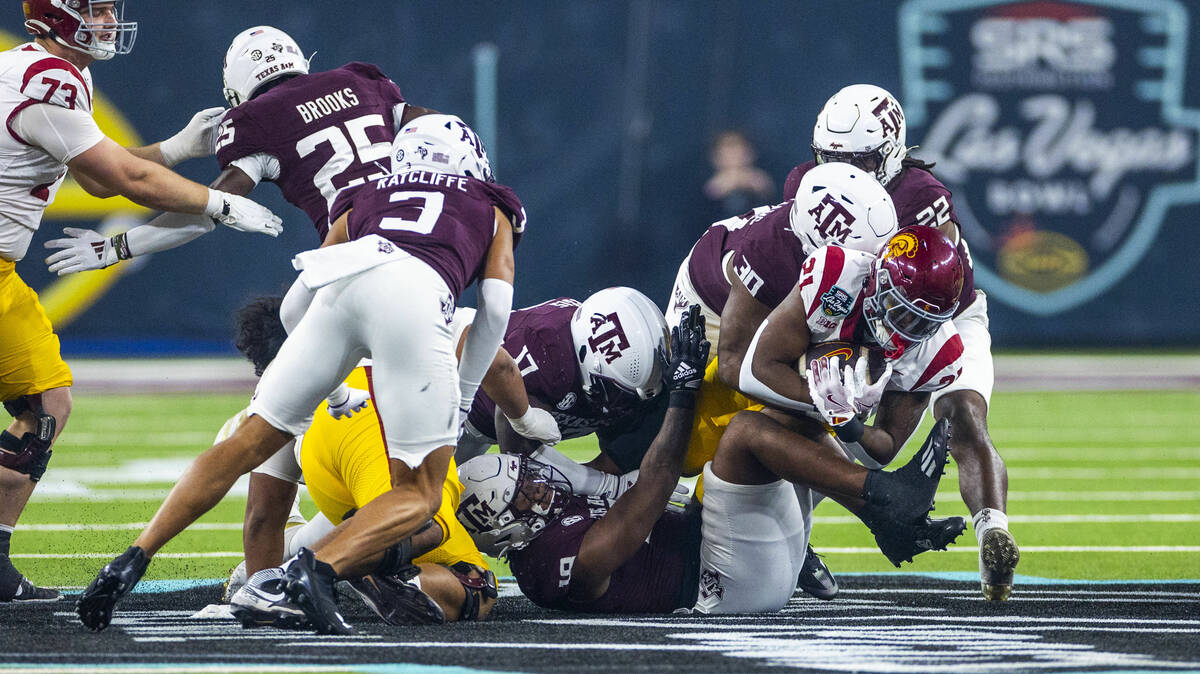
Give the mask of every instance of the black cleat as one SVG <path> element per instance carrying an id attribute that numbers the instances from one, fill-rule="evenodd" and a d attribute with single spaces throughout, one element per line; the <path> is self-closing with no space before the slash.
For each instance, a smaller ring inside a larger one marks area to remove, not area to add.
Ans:
<path id="1" fill-rule="evenodd" d="M 896 523 L 885 531 L 875 532 L 875 539 L 882 553 L 898 568 L 903 561 L 912 562 L 915 555 L 931 550 L 944 550 L 965 531 L 966 526 L 963 517 L 954 517 L 932 520 L 926 517 L 920 522 L 909 524 Z"/>
<path id="2" fill-rule="evenodd" d="M 809 544 L 807 550 L 806 557 L 797 580 L 797 587 L 811 596 L 824 600 L 832 600 L 838 595 L 839 591 L 838 583 L 820 557 Z"/>
<path id="3" fill-rule="evenodd" d="M 393 575 L 382 576 L 376 575 L 370 575 L 349 581 L 350 585 L 366 604 L 371 608 L 389 625 L 421 625 L 446 623 L 444 612 L 432 598 L 415 585 Z"/>
<path id="4" fill-rule="evenodd" d="M 102 631 L 109 625 L 114 610 L 119 600 L 131 591 L 144 574 L 150 561 L 141 548 L 132 545 L 126 551 L 106 565 L 92 582 L 81 594 L 76 605 L 76 611 L 83 625 L 94 631 Z"/>
<path id="5" fill-rule="evenodd" d="M 949 459 L 950 424 L 948 420 L 944 419 L 937 422 L 921 447 L 909 462 L 897 470 L 889 472 L 874 469 L 868 473 L 863 494 L 866 504 L 862 510 L 868 516 L 878 515 L 886 519 L 908 522 L 918 521 L 933 509 L 935 493 Z M 872 524 L 863 517 L 867 524 Z"/>
<path id="6" fill-rule="evenodd" d="M 980 571 L 982 591 L 985 598 L 990 601 L 1003 601 L 1008 599 L 1011 594 L 1014 572 L 1020 558 L 1019 550 L 1011 534 L 1005 529 L 991 529 L 984 534 L 982 542 L 979 547 Z"/>
<path id="7" fill-rule="evenodd" d="M 355 631 L 337 611 L 335 586 L 336 576 L 331 566 L 315 559 L 313 552 L 307 548 L 301 548 L 297 556 L 287 568 L 284 575 L 283 589 L 286 600 L 300 609 L 308 619 L 310 626 L 319 634 L 349 635 Z"/>
<path id="8" fill-rule="evenodd" d="M 12 602 L 17 603 L 52 602 L 61 600 L 64 596 L 59 592 L 51 588 L 38 587 L 22 575 L 17 585 L 15 592 L 10 596 L 0 597 L 0 603 Z"/>

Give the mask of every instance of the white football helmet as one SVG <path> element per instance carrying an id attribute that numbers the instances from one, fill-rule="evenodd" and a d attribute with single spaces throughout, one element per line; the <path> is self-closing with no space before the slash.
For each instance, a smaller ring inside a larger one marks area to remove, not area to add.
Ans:
<path id="1" fill-rule="evenodd" d="M 888 91 L 873 85 L 857 84 L 843 88 L 827 101 L 818 115 L 813 134 L 812 148 L 818 164 L 830 162 L 846 162 L 875 175 L 884 186 L 899 174 L 908 151 L 906 144 L 906 126 L 903 111 L 897 100 Z"/>
<path id="2" fill-rule="evenodd" d="M 571 492 L 571 485 L 561 473 L 552 467 L 521 455 L 511 454 L 486 454 L 471 459 L 459 466 L 458 473 L 463 489 L 456 515 L 481 552 L 498 557 L 506 556 L 509 551 L 523 549 L 551 523 L 562 510 L 565 500 Z M 524 497 L 517 503 L 518 494 Z"/>
<path id="3" fill-rule="evenodd" d="M 570 321 L 571 333 L 582 376 L 582 388 L 589 398 L 605 407 L 622 408 L 656 397 L 663 388 L 663 371 L 668 355 L 668 331 L 663 312 L 647 296 L 631 288 L 614 286 L 595 293 L 581 303 Z"/>
<path id="4" fill-rule="evenodd" d="M 401 173 L 421 169 L 450 174 L 467 176 L 488 182 L 494 182 L 489 160 L 482 143 L 475 132 L 457 116 L 445 114 L 428 114 L 415 118 L 398 132 L 393 142 L 391 167 L 393 173 Z"/>
<path id="5" fill-rule="evenodd" d="M 284 32 L 271 26 L 257 26 L 246 30 L 235 37 L 226 53 L 223 67 L 224 95 L 230 106 L 234 107 L 251 99 L 255 91 L 262 86 L 285 75 L 308 74 L 310 62 L 304 56 L 298 44 Z"/>
<path id="6" fill-rule="evenodd" d="M 817 165 L 807 172 L 802 178 L 789 214 L 790 225 L 793 232 L 801 241 L 806 252 L 810 253 L 820 246 L 835 245 L 874 254 L 898 231 L 898 220 L 892 199 L 880 183 L 871 175 L 847 163 L 837 162 Z"/>

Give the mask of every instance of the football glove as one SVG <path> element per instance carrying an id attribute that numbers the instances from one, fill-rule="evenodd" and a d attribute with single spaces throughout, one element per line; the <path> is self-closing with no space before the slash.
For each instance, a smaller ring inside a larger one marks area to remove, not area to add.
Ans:
<path id="1" fill-rule="evenodd" d="M 353 416 L 353 412 L 357 412 L 367 407 L 370 401 L 370 395 L 369 391 L 350 387 L 342 383 L 327 399 L 328 406 L 326 411 L 335 419 Z"/>
<path id="2" fill-rule="evenodd" d="M 247 198 L 225 192 L 209 189 L 209 200 L 204 213 L 218 223 L 239 231 L 266 234 L 273 237 L 278 236 L 282 231 L 282 220 L 265 207 Z"/>
<path id="3" fill-rule="evenodd" d="M 700 311 L 700 305 L 691 305 L 684 313 L 679 326 L 672 328 L 670 338 L 670 357 L 665 374 L 666 378 L 667 390 L 672 393 L 681 392 L 693 393 L 699 390 L 702 382 L 710 348 L 710 342 L 705 339 L 705 320 Z"/>
<path id="4" fill-rule="evenodd" d="M 203 110 L 195 114 L 183 130 L 160 143 L 159 148 L 166 166 L 170 167 L 189 159 L 210 156 L 215 152 L 216 131 L 226 110 L 221 106 Z"/>
<path id="5" fill-rule="evenodd" d="M 114 264 L 120 259 L 128 258 L 128 252 L 124 258 L 119 255 L 121 247 L 125 246 L 125 238 L 123 234 L 108 238 L 92 230 L 64 227 L 62 232 L 68 237 L 45 242 L 43 247 L 60 250 L 45 259 L 50 271 L 61 276 L 82 271 L 102 269 Z"/>
<path id="6" fill-rule="evenodd" d="M 892 362 L 888 359 L 884 371 L 873 384 L 867 384 L 868 374 L 868 358 L 864 356 L 859 358 L 855 365 L 853 373 L 855 390 L 858 396 L 854 401 L 854 406 L 858 414 L 870 414 L 879 403 L 893 370 Z"/>
<path id="7" fill-rule="evenodd" d="M 848 364 L 842 371 L 840 357 L 836 356 L 828 358 L 819 358 L 809 364 L 808 387 L 813 404 L 827 423 L 835 428 L 850 422 L 856 415 L 855 401 L 857 397 L 856 393 L 854 371 Z"/>
<path id="8" fill-rule="evenodd" d="M 514 431 L 526 438 L 544 445 L 553 445 L 561 441 L 561 433 L 553 416 L 547 411 L 530 405 L 525 414 L 515 419 L 506 417 L 510 423 Z"/>

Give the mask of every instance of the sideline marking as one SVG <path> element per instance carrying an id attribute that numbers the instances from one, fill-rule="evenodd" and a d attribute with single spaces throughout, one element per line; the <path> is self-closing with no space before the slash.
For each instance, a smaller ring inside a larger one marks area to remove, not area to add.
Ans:
<path id="1" fill-rule="evenodd" d="M 1167 523 L 1189 523 L 1200 522 L 1200 513 L 1160 513 L 1156 514 L 1122 515 L 1116 514 L 1092 515 L 1009 515 L 1008 522 L 1013 523 L 1034 524 L 1057 523 L 1140 523 L 1144 522 Z M 861 520 L 853 516 L 813 516 L 813 524 L 861 524 Z"/>

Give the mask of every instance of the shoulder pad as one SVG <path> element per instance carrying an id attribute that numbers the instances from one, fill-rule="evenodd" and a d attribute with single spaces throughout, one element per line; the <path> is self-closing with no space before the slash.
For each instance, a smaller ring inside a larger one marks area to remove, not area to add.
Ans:
<path id="1" fill-rule="evenodd" d="M 68 109 L 79 109 L 90 112 L 92 108 L 91 92 L 86 79 L 75 66 L 63 59 L 46 55 L 27 66 L 22 76 L 21 93 L 30 99 L 59 106 Z"/>

